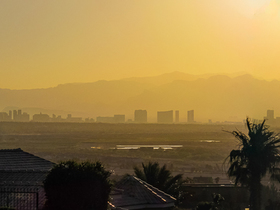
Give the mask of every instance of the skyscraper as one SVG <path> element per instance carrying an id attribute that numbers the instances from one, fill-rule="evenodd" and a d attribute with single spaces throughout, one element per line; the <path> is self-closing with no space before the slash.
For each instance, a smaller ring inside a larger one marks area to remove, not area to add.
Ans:
<path id="1" fill-rule="evenodd" d="M 18 115 L 17 110 L 13 110 L 13 119 L 15 122 L 18 118 Z"/>
<path id="2" fill-rule="evenodd" d="M 179 110 L 176 110 L 175 113 L 175 122 L 178 123 L 179 123 Z"/>
<path id="3" fill-rule="evenodd" d="M 169 110 L 171 111 L 158 111 L 157 114 L 157 122 L 160 123 L 173 123 L 173 110 Z"/>
<path id="4" fill-rule="evenodd" d="M 267 119 L 270 120 L 274 120 L 274 110 L 267 110 Z"/>
<path id="5" fill-rule="evenodd" d="M 188 123 L 192 123 L 195 122 L 194 119 L 194 110 L 189 110 L 188 113 Z"/>
<path id="6" fill-rule="evenodd" d="M 134 122 L 139 123 L 147 123 L 147 111 L 145 110 L 135 110 L 134 115 Z"/>

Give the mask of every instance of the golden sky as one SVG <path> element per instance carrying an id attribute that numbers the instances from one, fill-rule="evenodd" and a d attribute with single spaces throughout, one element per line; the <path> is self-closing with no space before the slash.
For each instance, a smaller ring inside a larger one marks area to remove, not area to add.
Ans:
<path id="1" fill-rule="evenodd" d="M 22 1 L 14 0 L 0 0 L 0 88 L 20 89 L 25 88 L 42 88 L 56 86 L 57 84 L 77 82 L 92 82 L 102 79 L 108 80 L 139 76 L 152 76 L 175 71 L 179 71 L 191 74 L 218 73 L 230 73 L 244 71 L 268 79 L 280 79 L 280 0 L 153 0 L 68 0 L 60 1 L 54 0 L 42 1 L 26 0 Z"/>

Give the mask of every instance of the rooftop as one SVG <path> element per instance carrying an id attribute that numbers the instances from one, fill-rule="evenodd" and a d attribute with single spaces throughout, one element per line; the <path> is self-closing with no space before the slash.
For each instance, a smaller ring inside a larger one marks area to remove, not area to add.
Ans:
<path id="1" fill-rule="evenodd" d="M 19 148 L 20 149 L 6 149 L 0 150 L 0 185 L 41 185 L 45 178 L 48 172 L 53 167 L 54 163 L 51 162 L 39 157 L 33 155 L 27 152 L 25 152 Z"/>
<path id="2" fill-rule="evenodd" d="M 17 149 L 4 149 L 0 150 L 0 171 L 48 171 L 53 167 L 54 163 L 51 162 L 42 158 L 38 157 L 27 152 L 25 152 L 19 148 Z"/>
<path id="3" fill-rule="evenodd" d="M 119 182 L 121 183 L 117 184 L 118 189 L 113 190 L 111 194 L 112 200 L 112 204 L 117 207 L 120 207 L 130 209 L 134 209 L 157 208 L 166 208 L 174 206 L 176 199 L 151 185 L 134 176 L 128 176 Z"/>

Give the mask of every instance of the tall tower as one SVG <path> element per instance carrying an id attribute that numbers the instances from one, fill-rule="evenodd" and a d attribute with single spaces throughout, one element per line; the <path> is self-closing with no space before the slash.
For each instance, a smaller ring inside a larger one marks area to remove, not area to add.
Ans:
<path id="1" fill-rule="evenodd" d="M 139 123 L 147 123 L 147 111 L 145 110 L 135 110 L 134 115 L 134 122 Z"/>
<path id="2" fill-rule="evenodd" d="M 13 110 L 13 120 L 16 121 L 17 121 L 18 117 L 17 110 Z"/>
<path id="3" fill-rule="evenodd" d="M 157 122 L 160 123 L 173 123 L 173 110 L 169 110 L 171 111 L 158 111 L 157 114 Z"/>
<path id="4" fill-rule="evenodd" d="M 179 110 L 176 110 L 175 113 L 175 123 L 179 123 Z"/>
<path id="5" fill-rule="evenodd" d="M 192 123 L 195 122 L 194 119 L 194 110 L 189 110 L 188 113 L 188 123 Z"/>
<path id="6" fill-rule="evenodd" d="M 9 119 L 12 120 L 12 112 L 13 111 L 9 110 Z"/>
<path id="7" fill-rule="evenodd" d="M 267 119 L 270 120 L 274 120 L 274 110 L 267 110 Z"/>

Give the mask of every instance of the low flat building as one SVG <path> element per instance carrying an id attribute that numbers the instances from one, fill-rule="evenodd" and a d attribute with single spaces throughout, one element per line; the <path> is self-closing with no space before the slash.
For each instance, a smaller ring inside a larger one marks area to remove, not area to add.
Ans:
<path id="1" fill-rule="evenodd" d="M 115 121 L 114 117 L 102 117 L 100 116 L 96 118 L 96 122 L 109 123 L 114 123 Z"/>
<path id="2" fill-rule="evenodd" d="M 50 118 L 48 114 L 44 114 L 40 113 L 41 114 L 34 114 L 33 117 L 33 121 L 38 122 L 49 122 L 50 120 Z"/>
<path id="3" fill-rule="evenodd" d="M 114 115 L 115 124 L 116 123 L 125 123 L 125 115 Z"/>

